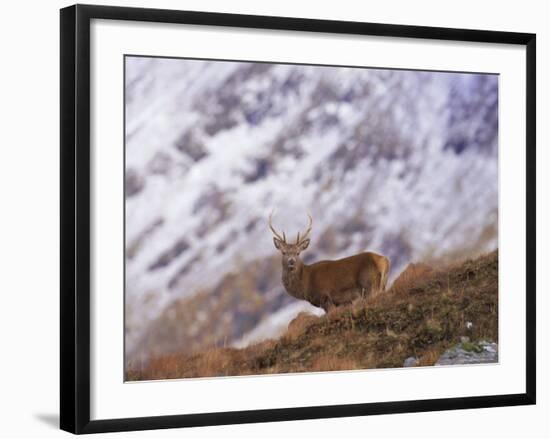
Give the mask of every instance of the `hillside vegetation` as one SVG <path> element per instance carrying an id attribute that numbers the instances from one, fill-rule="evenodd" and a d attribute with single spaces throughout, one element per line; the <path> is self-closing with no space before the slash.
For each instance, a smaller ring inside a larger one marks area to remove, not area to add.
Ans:
<path id="1" fill-rule="evenodd" d="M 243 349 L 229 348 L 215 348 L 192 355 L 175 354 L 156 357 L 141 367 L 130 367 L 126 375 L 126 380 L 147 380 L 194 377 L 225 376 L 402 367 L 406 357 L 416 357 L 420 366 L 434 365 L 443 352 L 468 337 L 468 343 L 462 343 L 465 348 L 480 341 L 498 341 L 498 251 L 443 269 L 435 269 L 423 264 L 410 264 L 388 291 L 376 297 L 357 301 L 350 305 L 333 309 L 326 315 L 318 317 L 302 313 L 290 323 L 287 332 L 277 340 L 268 340 Z"/>

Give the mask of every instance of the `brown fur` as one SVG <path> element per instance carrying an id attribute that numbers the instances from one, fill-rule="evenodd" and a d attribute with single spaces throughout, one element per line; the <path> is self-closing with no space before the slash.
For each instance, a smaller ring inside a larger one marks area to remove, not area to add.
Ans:
<path id="1" fill-rule="evenodd" d="M 385 290 L 390 263 L 388 258 L 371 252 L 366 252 L 338 260 L 322 261 L 308 265 L 298 260 L 295 270 L 290 270 L 283 265 L 282 283 L 289 294 L 299 299 L 306 300 L 315 306 L 323 308 L 326 312 L 332 307 L 350 303 L 356 299 L 379 293 Z"/>
<path id="2" fill-rule="evenodd" d="M 307 237 L 311 229 L 311 217 L 309 228 L 301 239 L 299 234 L 294 244 L 287 243 L 285 235 L 281 236 L 272 228 L 270 216 L 270 227 L 274 234 L 274 245 L 282 254 L 282 263 L 283 267 L 282 278 L 283 284 L 287 292 L 294 297 L 302 300 L 306 300 L 315 306 L 320 307 L 327 311 L 332 307 L 350 303 L 359 298 L 363 298 L 385 291 L 391 263 L 387 257 L 371 252 L 366 252 L 337 260 L 329 260 L 317 262 L 309 265 L 304 264 L 300 258 L 300 253 L 308 247 L 310 241 Z"/>

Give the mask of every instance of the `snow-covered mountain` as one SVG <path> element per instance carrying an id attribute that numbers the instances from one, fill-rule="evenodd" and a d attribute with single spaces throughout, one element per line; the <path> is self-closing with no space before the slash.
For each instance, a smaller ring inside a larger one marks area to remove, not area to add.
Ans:
<path id="1" fill-rule="evenodd" d="M 200 350 L 218 344 L 244 345 L 264 337 L 275 336 L 299 311 L 316 309 L 285 294 L 280 281 L 280 261 L 267 225 L 267 216 L 275 208 L 274 223 L 290 235 L 305 227 L 308 211 L 314 220 L 311 247 L 303 254 L 306 261 L 333 259 L 368 249 L 386 254 L 392 261 L 392 278 L 410 261 L 450 261 L 497 248 L 498 221 L 498 76 L 488 75 L 193 60 L 130 57 L 126 59 L 126 339 L 128 361 L 146 360 L 151 354 Z"/>

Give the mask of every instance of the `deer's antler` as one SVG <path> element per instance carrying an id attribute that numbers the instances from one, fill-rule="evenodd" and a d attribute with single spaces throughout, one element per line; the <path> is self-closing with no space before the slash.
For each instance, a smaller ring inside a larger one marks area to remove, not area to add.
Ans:
<path id="1" fill-rule="evenodd" d="M 310 214 L 308 213 L 309 222 L 308 227 L 304 234 L 303 235 L 301 239 L 300 236 L 300 232 L 298 232 L 296 242 L 296 244 L 300 244 L 302 242 L 306 239 L 307 239 L 312 229 L 312 218 Z"/>
<path id="2" fill-rule="evenodd" d="M 274 212 L 275 211 L 272 211 L 269 216 L 269 226 L 272 232 L 276 238 L 285 243 L 286 243 L 286 237 L 284 231 L 282 237 L 281 236 L 274 228 L 272 225 L 272 216 Z"/>

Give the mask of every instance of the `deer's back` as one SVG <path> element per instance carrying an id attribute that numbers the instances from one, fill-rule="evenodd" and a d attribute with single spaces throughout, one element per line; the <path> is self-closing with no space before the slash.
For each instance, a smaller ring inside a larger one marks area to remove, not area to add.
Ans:
<path id="1" fill-rule="evenodd" d="M 349 266 L 353 267 L 358 266 L 373 265 L 378 266 L 384 263 L 387 258 L 383 256 L 373 252 L 364 252 L 358 254 L 340 259 L 334 260 L 327 260 L 319 261 L 308 266 L 310 267 L 323 268 L 336 267 L 340 268 L 345 266 Z"/>
<path id="2" fill-rule="evenodd" d="M 353 288 L 357 285 L 359 277 L 372 273 L 373 276 L 380 271 L 380 267 L 386 258 L 375 253 L 369 252 L 365 252 L 356 255 L 336 260 L 327 260 L 321 261 L 311 264 L 308 268 L 310 276 L 310 286 L 317 288 L 321 287 L 327 290 L 340 290 L 349 288 Z"/>

